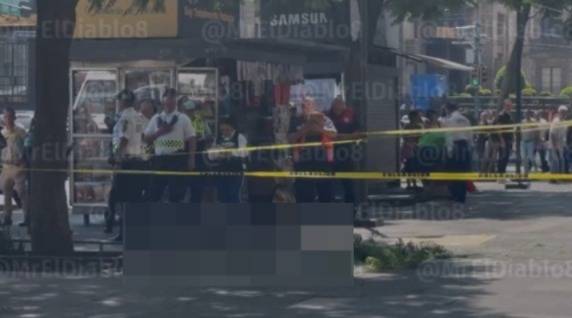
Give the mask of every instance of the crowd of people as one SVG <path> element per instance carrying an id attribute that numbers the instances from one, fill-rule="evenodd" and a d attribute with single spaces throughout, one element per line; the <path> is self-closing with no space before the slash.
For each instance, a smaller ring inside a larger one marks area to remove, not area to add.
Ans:
<path id="1" fill-rule="evenodd" d="M 152 101 L 138 100 L 133 91 L 123 90 L 117 96 L 118 113 L 112 121 L 106 119 L 106 125 L 112 133 L 112 154 L 109 161 L 117 172 L 113 178 L 106 217 L 105 232 L 111 234 L 120 223 L 122 203 L 143 202 L 200 203 L 205 202 L 238 203 L 248 197 L 244 195 L 244 172 L 252 161 L 253 152 L 249 150 L 247 136 L 239 132 L 235 120 L 221 117 L 218 122 L 218 132 L 214 132 L 203 116 L 197 102 L 184 97 L 180 98 L 175 89 L 166 89 L 163 95 L 160 110 Z M 355 112 L 340 98 L 335 99 L 328 113 L 320 112 L 314 99 L 306 98 L 301 105 L 294 105 L 287 139 L 295 145 L 317 142 L 318 146 L 309 147 L 301 145 L 279 154 L 286 157 L 294 171 L 329 173 L 336 171 L 353 171 L 356 160 L 352 154 L 356 145 L 350 144 L 337 145 L 334 141 L 361 138 Z M 6 108 L 3 115 L 4 127 L 2 131 L 2 172 L 0 176 L 0 185 L 5 197 L 5 208 L 1 222 L 3 226 L 12 226 L 13 200 L 27 213 L 22 226 L 29 226 L 30 222 L 26 206 L 29 189 L 26 148 L 32 135 L 15 123 L 15 110 Z M 336 186 L 338 182 L 343 201 L 357 205 L 353 181 L 347 180 L 339 181 L 328 178 L 312 179 L 300 178 L 295 180 L 292 187 L 277 184 L 272 198 L 273 202 L 332 202 L 336 200 Z M 82 120 L 89 124 L 94 119 L 80 106 L 74 113 L 74 122 Z M 97 124 L 93 123 L 91 129 L 98 130 Z M 121 230 L 116 240 L 122 240 Z M 82 128 L 91 125 L 73 125 Z"/>
<path id="2" fill-rule="evenodd" d="M 240 203 L 243 199 L 244 171 L 248 170 L 252 155 L 246 135 L 239 132 L 236 122 L 228 118 L 220 118 L 216 133 L 204 118 L 196 101 L 180 97 L 175 89 L 166 89 L 162 97 L 161 111 L 150 101 L 138 101 L 133 91 L 125 90 L 117 94 L 118 114 L 112 125 L 112 155 L 110 162 L 118 172 L 113 179 L 106 218 L 106 233 L 113 233 L 121 214 L 118 210 L 122 203 L 135 202 L 180 202 L 203 203 L 206 196 L 216 193 L 216 200 L 221 203 Z M 446 104 L 441 111 L 410 111 L 402 122 L 405 133 L 402 139 L 401 154 L 403 172 L 467 172 L 506 173 L 515 152 L 516 130 L 512 102 L 507 100 L 500 111 L 485 110 L 480 114 L 478 122 L 470 122 L 469 117 L 455 104 Z M 293 146 L 288 156 L 293 171 L 326 174 L 355 171 L 355 164 L 361 160 L 354 156 L 359 143 L 337 143 L 346 140 L 356 141 L 366 137 L 361 131 L 354 110 L 341 98 L 336 98 L 327 112 L 320 112 L 313 98 L 305 98 L 291 117 L 288 141 Z M 559 173 L 568 173 L 572 167 L 572 129 L 567 125 L 568 107 L 560 106 L 556 112 L 527 110 L 523 120 L 521 147 L 524 172 L 537 171 Z M 28 196 L 26 146 L 30 141 L 30 134 L 15 124 L 15 110 L 8 108 L 3 112 L 2 147 L 2 172 L 0 176 L 0 185 L 5 196 L 5 210 L 1 225 L 12 226 L 13 199 L 26 211 L 23 226 L 29 226 L 27 203 Z M 276 184 L 273 197 L 273 202 L 334 202 L 340 192 L 342 201 L 358 205 L 353 180 L 325 178 L 296 178 L 292 189 Z M 467 182 L 448 183 L 449 193 L 456 201 L 466 202 Z M 409 188 L 417 188 L 416 179 L 406 180 Z M 476 126 L 481 126 L 473 131 L 458 129 Z M 311 147 L 300 144 L 313 143 Z"/>
<path id="3" fill-rule="evenodd" d="M 520 125 L 516 121 L 512 101 L 506 100 L 499 111 L 487 109 L 482 112 L 477 122 L 471 122 L 469 113 L 463 112 L 454 104 L 447 104 L 439 113 L 431 109 L 425 113 L 415 110 L 408 113 L 402 120 L 402 128 L 406 132 L 402 139 L 401 148 L 402 171 L 406 173 L 425 172 L 473 172 L 506 174 L 512 161 L 516 163 L 517 139 L 517 131 L 521 131 L 521 154 L 522 172 L 566 173 L 570 173 L 572 168 L 572 126 L 567 124 L 569 109 L 564 104 L 555 110 L 526 110 Z M 470 130 L 443 130 L 438 128 L 465 128 L 477 126 Z M 407 182 L 408 188 L 418 188 L 414 179 Z M 451 193 L 460 201 L 464 201 L 464 193 L 455 195 L 453 189 Z"/>

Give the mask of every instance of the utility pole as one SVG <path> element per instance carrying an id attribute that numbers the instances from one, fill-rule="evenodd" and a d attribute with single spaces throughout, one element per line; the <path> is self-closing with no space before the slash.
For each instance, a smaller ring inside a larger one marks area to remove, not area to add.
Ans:
<path id="1" fill-rule="evenodd" d="M 480 88 L 482 83 L 481 62 L 482 64 L 481 55 L 481 29 L 480 14 L 481 12 L 480 7 L 480 3 L 478 0 L 475 5 L 476 5 L 475 33 L 474 38 L 474 51 L 475 49 L 474 58 L 474 66 L 476 70 L 477 74 L 477 79 L 478 83 L 476 86 L 475 101 L 474 99 L 476 115 L 475 118 L 479 118 L 481 110 L 480 103 Z"/>

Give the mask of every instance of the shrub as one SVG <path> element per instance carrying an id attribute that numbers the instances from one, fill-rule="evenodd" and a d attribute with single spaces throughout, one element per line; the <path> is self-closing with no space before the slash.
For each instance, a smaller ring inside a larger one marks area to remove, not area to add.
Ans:
<path id="1" fill-rule="evenodd" d="M 479 91 L 479 96 L 492 96 L 493 94 L 492 90 L 484 88 L 481 88 Z"/>
<path id="2" fill-rule="evenodd" d="M 537 94 L 537 93 L 536 89 L 532 88 L 533 87 L 529 87 L 522 90 L 522 95 L 527 97 L 536 96 Z"/>
<path id="3" fill-rule="evenodd" d="M 388 271 L 393 271 L 405 269 L 414 269 L 424 262 L 437 259 L 447 259 L 451 257 L 450 253 L 447 250 L 440 246 L 429 244 L 416 245 L 412 243 L 405 244 L 401 239 L 396 245 L 390 245 L 378 243 L 372 240 L 362 241 L 361 237 L 354 238 L 354 259 L 357 264 L 363 264 L 367 271 L 373 272 Z"/>
<path id="4" fill-rule="evenodd" d="M 467 85 L 465 88 L 464 93 L 466 93 L 472 96 L 474 96 L 478 91 L 480 89 L 472 85 Z"/>
<path id="5" fill-rule="evenodd" d="M 505 65 L 498 70 L 495 77 L 495 87 L 498 89 L 502 89 L 503 83 L 506 76 L 507 69 L 506 65 Z M 526 88 L 530 87 L 530 85 L 526 79 L 526 78 L 525 74 L 521 72 L 522 82 L 524 87 Z M 516 90 L 516 86 L 515 88 L 514 83 L 511 83 L 510 92 L 515 92 Z"/>
<path id="6" fill-rule="evenodd" d="M 552 93 L 547 91 L 544 91 L 540 93 L 539 96 L 544 97 L 553 97 Z"/>
<path id="7" fill-rule="evenodd" d="M 572 86 L 568 86 L 561 90 L 560 95 L 561 97 L 565 97 L 572 98 Z"/>

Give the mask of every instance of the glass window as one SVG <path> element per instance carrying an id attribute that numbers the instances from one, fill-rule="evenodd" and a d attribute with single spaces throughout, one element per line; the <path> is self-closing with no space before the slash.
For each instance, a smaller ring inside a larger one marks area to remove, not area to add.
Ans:
<path id="1" fill-rule="evenodd" d="M 563 78 L 562 79 L 563 74 L 561 68 L 553 68 L 547 67 L 542 69 L 542 90 L 545 91 L 551 92 L 554 94 L 559 94 L 562 88 Z"/>
<path id="2" fill-rule="evenodd" d="M 562 69 L 560 68 L 553 68 L 552 71 L 552 92 L 555 94 L 561 93 L 560 92 L 562 88 Z"/>
<path id="3" fill-rule="evenodd" d="M 110 134 L 113 128 L 116 112 L 116 102 L 115 97 L 118 91 L 117 78 L 117 73 L 113 71 L 76 71 L 73 75 L 73 120 L 74 134 Z"/>
<path id="4" fill-rule="evenodd" d="M 81 205 L 104 206 L 108 200 L 109 190 L 111 186 L 111 176 L 107 174 L 95 173 L 85 173 L 89 171 L 106 170 L 111 168 L 108 162 L 111 154 L 112 144 L 110 134 L 116 119 L 116 96 L 118 89 L 118 75 L 116 71 L 96 70 L 80 70 L 72 72 L 72 113 L 73 133 L 72 138 L 73 142 L 72 167 L 82 171 L 72 173 L 71 192 L 72 204 Z"/>
<path id="5" fill-rule="evenodd" d="M 505 35 L 506 16 L 504 14 L 500 13 L 499 13 L 497 17 L 497 36 L 500 37 L 504 37 Z"/>

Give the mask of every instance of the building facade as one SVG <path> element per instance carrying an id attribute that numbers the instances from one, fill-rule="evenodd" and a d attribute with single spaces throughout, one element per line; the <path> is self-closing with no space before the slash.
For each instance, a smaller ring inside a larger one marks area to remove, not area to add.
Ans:
<path id="1" fill-rule="evenodd" d="M 3 0 L 0 3 L 0 104 L 3 106 L 10 106 L 20 110 L 29 110 L 34 108 L 35 104 L 34 100 L 35 94 L 33 77 L 34 73 L 34 46 L 35 32 L 37 17 L 35 13 L 35 1 Z"/>
<path id="2" fill-rule="evenodd" d="M 485 65 L 487 74 L 481 85 L 486 88 L 494 89 L 494 78 L 497 70 L 506 64 L 509 58 L 515 38 L 515 14 L 495 1 L 481 1 L 478 8 L 467 7 L 445 15 L 441 20 L 428 22 L 420 21 L 406 21 L 398 25 L 398 29 L 393 32 L 400 34 L 399 49 L 408 54 L 420 54 L 432 56 L 471 66 L 475 63 L 475 26 L 478 20 L 481 26 L 480 47 L 480 55 L 481 65 Z M 448 81 L 450 94 L 461 93 L 470 82 L 472 74 L 429 65 L 407 58 L 401 58 L 399 63 L 401 71 L 401 86 L 404 92 L 410 91 L 410 79 L 412 75 L 434 73 L 441 74 L 447 77 Z"/>
<path id="3" fill-rule="evenodd" d="M 538 92 L 549 93 L 558 97 L 562 89 L 572 84 L 572 44 L 570 36 L 570 26 L 566 21 L 568 17 L 547 17 L 536 12 L 531 15 L 534 17 L 529 23 L 527 30 L 527 34 L 524 58 L 524 72 L 530 84 L 536 88 Z"/>

